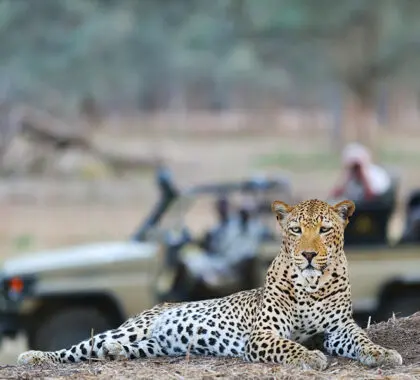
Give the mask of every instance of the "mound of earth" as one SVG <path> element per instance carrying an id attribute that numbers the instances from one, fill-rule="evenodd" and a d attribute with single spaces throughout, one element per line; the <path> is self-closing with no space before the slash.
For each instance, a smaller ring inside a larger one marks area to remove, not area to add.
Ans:
<path id="1" fill-rule="evenodd" d="M 92 378 L 109 379 L 197 379 L 205 380 L 216 379 L 247 379 L 251 378 L 266 379 L 385 379 L 420 379 L 420 312 L 406 318 L 392 319 L 388 321 L 371 326 L 366 330 L 373 341 L 386 347 L 395 349 L 400 352 L 405 363 L 397 368 L 381 368 L 369 369 L 354 361 L 341 358 L 331 358 L 329 367 L 324 372 L 296 370 L 288 369 L 280 365 L 270 364 L 246 363 L 239 359 L 204 357 L 186 357 L 147 359 L 127 361 L 96 361 L 91 363 L 59 365 L 51 365 L 39 367 L 21 366 L 6 366 L 0 367 L 0 379 L 24 379 L 45 378 L 52 379 L 68 377 L 76 379 L 88 379 Z"/>

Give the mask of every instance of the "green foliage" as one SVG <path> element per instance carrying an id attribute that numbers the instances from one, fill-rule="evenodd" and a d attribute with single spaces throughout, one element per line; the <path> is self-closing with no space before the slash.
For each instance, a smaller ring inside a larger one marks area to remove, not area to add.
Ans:
<path id="1" fill-rule="evenodd" d="M 21 234 L 23 235 L 16 236 L 13 241 L 13 245 L 16 251 L 25 251 L 31 249 L 32 246 L 33 248 L 34 242 L 34 238 L 32 235 L 28 234 Z"/>
<path id="2" fill-rule="evenodd" d="M 340 165 L 340 157 L 336 154 L 332 152 L 322 152 L 318 151 L 301 153 L 282 151 L 284 152 L 263 155 L 256 160 L 255 166 L 263 168 L 272 167 L 280 168 L 284 170 L 292 170 L 294 173 L 299 171 L 306 172 L 312 169 L 320 171 L 326 171 L 337 170 Z"/>
<path id="3" fill-rule="evenodd" d="M 410 49 L 410 60 L 404 48 L 407 43 L 415 44 L 420 34 L 419 3 L 408 0 L 391 1 L 335 0 L 141 0 L 1 0 L 0 5 L 0 87 L 9 85 L 9 96 L 44 106 L 55 102 L 65 104 L 72 110 L 86 94 L 91 94 L 101 103 L 132 106 L 145 106 L 156 97 L 164 107 L 175 97 L 189 88 L 203 84 L 207 85 L 206 91 L 220 97 L 239 84 L 252 88 L 260 88 L 286 92 L 290 90 L 290 82 L 303 87 L 324 85 L 336 80 L 347 80 L 337 63 L 336 49 L 349 46 L 346 37 L 351 27 L 364 18 L 379 18 L 377 43 L 363 64 L 394 61 L 395 56 L 402 56 L 403 64 L 392 70 L 393 74 L 403 67 L 402 74 L 411 78 L 415 65 L 409 66 L 415 56 Z M 378 79 L 389 77 L 388 72 Z"/>

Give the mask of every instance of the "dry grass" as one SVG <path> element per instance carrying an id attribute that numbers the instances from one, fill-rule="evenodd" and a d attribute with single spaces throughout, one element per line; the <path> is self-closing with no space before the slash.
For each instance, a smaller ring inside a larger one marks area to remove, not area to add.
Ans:
<path id="1" fill-rule="evenodd" d="M 232 359 L 197 357 L 192 357 L 188 363 L 185 358 L 165 359 L 145 359 L 141 361 L 96 363 L 92 364 L 53 366 L 32 369 L 26 368 L 18 368 L 10 366 L 0 370 L 1 379 L 14 378 L 27 379 L 44 378 L 53 379 L 57 378 L 88 379 L 92 378 L 103 379 L 148 379 L 152 380 L 181 379 L 198 379 L 202 380 L 221 379 L 276 379 L 280 380 L 307 379 L 388 379 L 414 379 L 420 377 L 420 365 L 413 365 L 392 369 L 367 369 L 356 363 L 342 360 L 332 360 L 328 369 L 322 372 L 309 370 L 298 370 L 274 364 L 245 363 L 239 359 Z"/>
<path id="2" fill-rule="evenodd" d="M 219 379 L 300 379 L 388 379 L 420 379 L 420 312 L 409 317 L 390 320 L 386 322 L 370 326 L 367 332 L 374 341 L 387 347 L 396 349 L 403 355 L 404 365 L 396 368 L 381 368 L 369 369 L 354 361 L 341 358 L 330 358 L 330 365 L 325 371 L 299 370 L 275 364 L 245 363 L 240 359 L 189 356 L 183 357 L 134 360 L 133 361 L 95 362 L 88 364 L 73 364 L 38 367 L 22 366 L 5 366 L 0 369 L 0 379 L 7 379 L 63 378 L 86 379 L 94 378 L 101 379 L 148 379 L 152 380 L 175 379 L 198 379 L 202 380 Z"/>

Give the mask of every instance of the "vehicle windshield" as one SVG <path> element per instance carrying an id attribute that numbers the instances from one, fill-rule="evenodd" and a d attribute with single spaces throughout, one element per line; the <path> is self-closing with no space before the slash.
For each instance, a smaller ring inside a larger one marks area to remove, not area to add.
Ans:
<path id="1" fill-rule="evenodd" d="M 271 234 L 276 234 L 276 223 L 270 209 L 271 201 L 277 199 L 275 192 L 248 192 L 234 191 L 226 194 L 211 193 L 185 194 L 179 197 L 172 203 L 156 225 L 148 232 L 148 239 L 162 238 L 166 233 L 176 234 L 181 233 L 185 227 L 194 237 L 200 237 L 221 223 L 221 216 L 217 206 L 222 198 L 228 205 L 228 218 L 238 218 L 240 211 L 244 209 L 250 210 L 254 221 L 259 220 Z"/>
<path id="2" fill-rule="evenodd" d="M 175 230 L 181 230 L 185 225 L 185 218 L 189 211 L 194 205 L 196 201 L 193 196 L 186 196 L 182 195 L 175 200 L 161 218 L 159 222 L 154 228 L 164 231 Z"/>
<path id="3" fill-rule="evenodd" d="M 271 211 L 271 204 L 274 200 L 291 201 L 291 193 L 290 184 L 285 180 L 277 180 L 261 181 L 236 182 L 225 184 L 213 184 L 194 187 L 177 194 L 172 198 L 164 198 L 157 204 L 149 217 L 135 235 L 135 239 L 160 241 L 167 238 L 168 234 L 175 235 L 188 231 L 193 240 L 224 226 L 228 223 L 241 223 L 245 226 L 248 220 L 258 224 L 262 224 L 265 231 L 265 236 L 270 235 L 274 237 L 279 233 L 276 229 L 276 224 Z"/>
<path id="4" fill-rule="evenodd" d="M 187 228 L 192 234 L 199 234 L 213 226 L 217 221 L 217 216 L 215 210 L 215 203 L 218 197 L 214 194 L 205 194 L 195 194 L 183 195 L 174 201 L 165 214 L 164 214 L 155 228 L 163 232 L 180 232 L 183 228 Z"/>

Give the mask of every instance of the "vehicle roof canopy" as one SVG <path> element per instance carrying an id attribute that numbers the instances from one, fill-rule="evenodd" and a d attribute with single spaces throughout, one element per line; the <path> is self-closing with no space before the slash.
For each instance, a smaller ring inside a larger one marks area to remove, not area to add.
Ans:
<path id="1" fill-rule="evenodd" d="M 241 181 L 213 184 L 206 184 L 195 186 L 188 188 L 181 192 L 180 196 L 196 196 L 208 194 L 221 195 L 228 194 L 234 192 L 252 193 L 260 190 L 261 192 L 274 190 L 283 191 L 290 191 L 291 187 L 290 181 L 285 178 L 267 179 L 263 179 L 253 179 Z"/>

